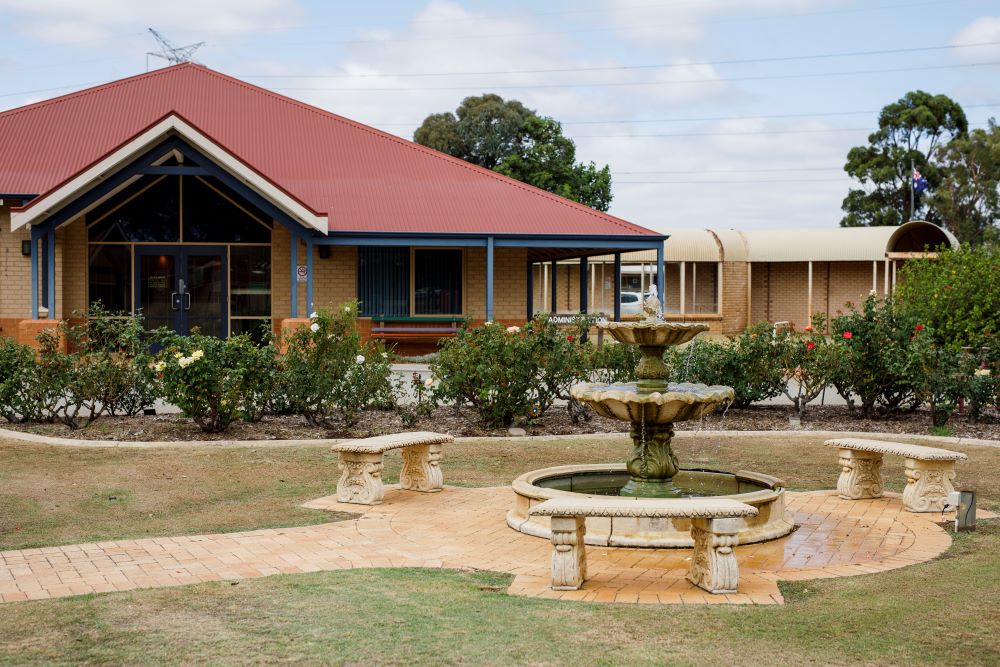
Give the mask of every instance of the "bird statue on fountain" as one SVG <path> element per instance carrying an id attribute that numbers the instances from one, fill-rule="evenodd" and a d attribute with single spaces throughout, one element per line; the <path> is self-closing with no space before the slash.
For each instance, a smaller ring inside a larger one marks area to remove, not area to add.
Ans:
<path id="1" fill-rule="evenodd" d="M 645 321 L 653 321 L 662 320 L 662 305 L 658 297 L 658 289 L 656 284 L 651 284 L 647 295 L 642 304 L 642 309 L 646 316 Z"/>

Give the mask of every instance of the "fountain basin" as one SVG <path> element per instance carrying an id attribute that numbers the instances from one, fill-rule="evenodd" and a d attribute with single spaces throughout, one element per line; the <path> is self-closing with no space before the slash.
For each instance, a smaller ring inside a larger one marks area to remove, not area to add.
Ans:
<path id="1" fill-rule="evenodd" d="M 758 516 L 739 519 L 741 527 L 737 535 L 738 544 L 749 544 L 779 538 L 794 530 L 794 520 L 785 507 L 784 484 L 779 478 L 748 471 L 732 473 L 710 470 L 682 469 L 673 478 L 673 482 L 693 495 L 729 498 L 755 506 L 759 512 Z M 512 487 L 516 497 L 514 506 L 507 514 L 507 525 L 521 533 L 550 539 L 549 518 L 528 515 L 530 508 L 548 499 L 581 495 L 616 495 L 630 478 L 625 464 L 586 464 L 550 467 L 526 473 L 514 480 Z M 595 546 L 688 548 L 692 546 L 689 519 L 587 518 L 586 544 Z"/>
<path id="2" fill-rule="evenodd" d="M 664 390 L 647 393 L 640 391 L 638 383 L 632 382 L 611 384 L 597 383 L 580 383 L 571 387 L 571 396 L 589 406 L 601 416 L 633 423 L 633 428 L 638 428 L 640 424 L 658 424 L 699 419 L 702 415 L 712 411 L 719 404 L 734 400 L 734 390 L 726 386 L 689 383 L 669 383 Z"/>

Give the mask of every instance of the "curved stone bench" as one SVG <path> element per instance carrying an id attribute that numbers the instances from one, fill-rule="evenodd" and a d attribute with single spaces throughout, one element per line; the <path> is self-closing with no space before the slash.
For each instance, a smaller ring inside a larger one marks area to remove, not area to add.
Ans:
<path id="1" fill-rule="evenodd" d="M 405 432 L 356 440 L 348 440 L 332 445 L 331 450 L 339 453 L 339 467 L 342 472 L 337 484 L 337 496 L 339 502 L 372 505 L 380 504 L 384 496 L 384 487 L 381 479 L 385 452 L 402 448 L 403 466 L 400 476 L 400 488 L 424 492 L 437 492 L 443 488 L 443 476 L 440 466 L 442 455 L 442 445 L 455 441 L 451 435 L 429 432 Z"/>
<path id="2" fill-rule="evenodd" d="M 930 512 L 943 510 L 948 494 L 954 491 L 955 462 L 969 458 L 965 454 L 943 449 L 902 443 L 855 438 L 840 438 L 825 441 L 825 445 L 839 448 L 841 471 L 836 488 L 841 497 L 847 499 L 880 498 L 883 494 L 883 484 L 881 472 L 882 457 L 886 454 L 904 457 L 907 483 L 903 493 L 903 502 L 906 509 L 912 512 Z"/>
<path id="3" fill-rule="evenodd" d="M 551 517 L 551 539 L 553 546 L 551 569 L 553 590 L 578 590 L 586 579 L 585 517 L 634 518 L 667 518 L 682 517 L 691 519 L 691 533 L 694 543 L 694 552 L 687 578 L 696 585 L 714 594 L 737 592 L 739 573 L 734 550 L 740 525 L 739 518 L 758 514 L 757 508 L 734 500 L 706 498 L 676 499 L 624 498 L 620 497 L 585 497 L 569 499 L 551 499 L 531 508 L 530 514 Z"/>

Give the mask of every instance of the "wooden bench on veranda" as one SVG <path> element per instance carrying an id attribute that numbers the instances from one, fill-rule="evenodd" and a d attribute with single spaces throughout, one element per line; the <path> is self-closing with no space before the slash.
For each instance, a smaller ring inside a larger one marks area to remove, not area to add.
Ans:
<path id="1" fill-rule="evenodd" d="M 376 339 L 393 340 L 425 340 L 456 336 L 464 320 L 456 317 L 402 317 L 374 316 L 372 320 L 371 337 Z"/>
<path id="2" fill-rule="evenodd" d="M 331 450 L 339 453 L 339 467 L 342 472 L 337 484 L 338 502 L 372 505 L 381 503 L 384 496 L 384 486 L 381 478 L 385 452 L 397 449 L 402 449 L 403 465 L 400 475 L 400 488 L 428 493 L 440 491 L 443 487 L 443 476 L 440 466 L 443 445 L 454 441 L 451 435 L 429 432 L 406 432 L 394 434 L 339 442 L 332 446 Z"/>
<path id="3" fill-rule="evenodd" d="M 551 565 L 552 586 L 553 590 L 578 590 L 587 577 L 585 539 L 587 517 L 631 518 L 690 518 L 694 550 L 687 578 L 696 585 L 714 594 L 737 592 L 739 572 L 734 549 L 738 541 L 737 533 L 741 525 L 740 518 L 754 516 L 758 513 L 757 508 L 731 499 L 718 498 L 662 499 L 586 496 L 580 498 L 557 498 L 548 500 L 530 509 L 532 515 L 551 517 L 551 539 L 553 547 Z"/>
<path id="4" fill-rule="evenodd" d="M 965 454 L 944 449 L 894 442 L 854 438 L 839 438 L 826 441 L 824 445 L 839 448 L 841 472 L 837 484 L 837 491 L 842 498 L 849 499 L 880 498 L 883 494 L 883 484 L 881 470 L 883 454 L 889 454 L 904 457 L 907 482 L 903 492 L 903 507 L 912 512 L 930 512 L 943 510 L 949 493 L 954 492 L 955 466 L 956 461 L 968 459 Z"/>

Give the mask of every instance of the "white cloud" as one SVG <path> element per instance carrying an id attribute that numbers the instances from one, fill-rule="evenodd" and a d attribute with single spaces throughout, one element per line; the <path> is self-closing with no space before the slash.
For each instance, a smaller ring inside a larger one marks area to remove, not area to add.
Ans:
<path id="1" fill-rule="evenodd" d="M 296 0 L 214 0 L 208 5 L 202 0 L 171 0 L 167 2 L 124 0 L 0 0 L 0 8 L 14 12 L 20 16 L 8 23 L 34 36 L 49 42 L 65 44 L 83 44 L 109 38 L 123 30 L 145 29 L 148 25 L 165 31 L 176 30 L 188 32 L 194 24 L 200 33 L 214 35 L 238 35 L 279 30 L 290 26 L 301 13 Z"/>
<path id="2" fill-rule="evenodd" d="M 622 37 L 644 44 L 660 45 L 667 51 L 676 46 L 687 46 L 700 40 L 705 36 L 709 22 L 713 17 L 737 14 L 764 14 L 799 11 L 830 4 L 832 0 L 699 0 L 691 2 L 654 4 L 647 0 L 606 0 L 609 25 Z"/>
<path id="3" fill-rule="evenodd" d="M 980 44 L 993 43 L 988 45 L 966 48 L 959 48 L 954 51 L 957 58 L 969 62 L 982 62 L 1000 58 L 1000 16 L 984 16 L 978 18 L 954 35 L 951 43 L 955 45 L 964 44 Z"/>

